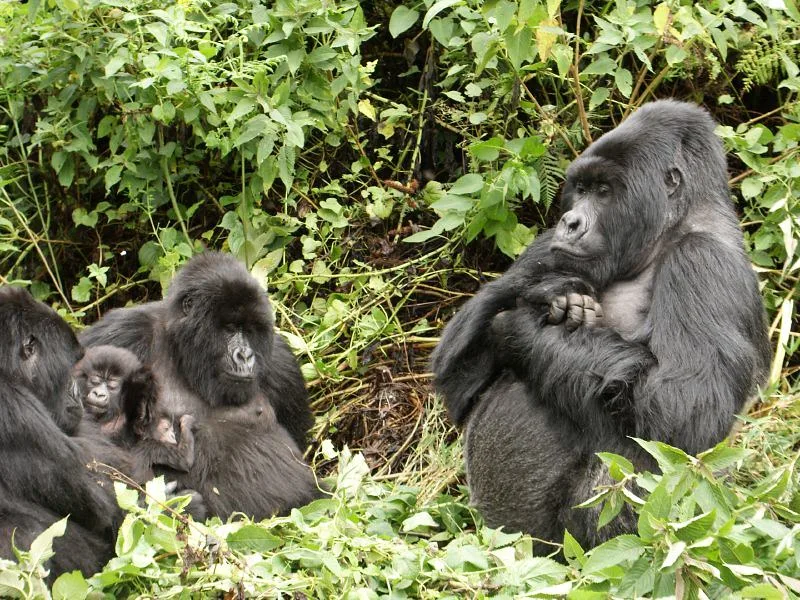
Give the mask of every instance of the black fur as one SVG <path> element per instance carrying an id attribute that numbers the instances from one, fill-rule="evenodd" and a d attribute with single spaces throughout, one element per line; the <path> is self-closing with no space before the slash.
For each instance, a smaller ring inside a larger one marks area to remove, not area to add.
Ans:
<path id="1" fill-rule="evenodd" d="M 194 439 L 190 427 L 183 427 L 184 418 L 177 418 L 161 408 L 158 402 L 158 386 L 152 373 L 130 350 L 106 345 L 90 347 L 73 370 L 85 403 L 95 378 L 107 384 L 114 379 L 119 387 L 109 393 L 108 403 L 105 408 L 86 413 L 84 419 L 88 426 L 81 429 L 82 437 L 93 437 L 96 432 L 112 441 L 116 445 L 128 451 L 131 464 L 129 475 L 137 482 L 143 483 L 155 477 L 153 467 L 157 465 L 169 467 L 176 470 L 188 472 L 194 460 Z M 167 421 L 171 433 L 175 438 L 175 444 L 162 439 L 158 428 L 162 421 Z"/>
<path id="2" fill-rule="evenodd" d="M 225 517 L 236 510 L 257 518 L 285 512 L 316 497 L 319 493 L 311 470 L 302 458 L 307 432 L 313 422 L 302 377 L 296 361 L 284 340 L 274 333 L 272 312 L 266 294 L 238 260 L 229 255 L 210 252 L 195 257 L 178 272 L 164 300 L 136 307 L 114 310 L 82 334 L 81 340 L 87 347 L 105 343 L 128 348 L 153 370 L 159 382 L 162 401 L 171 414 L 189 414 L 195 417 L 195 460 L 188 474 L 171 473 L 183 486 L 197 490 L 203 496 L 210 513 Z"/>
<path id="3" fill-rule="evenodd" d="M 95 482 L 95 477 L 85 468 L 86 459 L 81 445 L 59 428 L 58 423 L 68 423 L 68 429 L 73 430 L 74 418 L 64 419 L 64 412 L 73 410 L 74 386 L 71 375 L 72 366 L 81 356 L 82 350 L 69 326 L 48 307 L 34 300 L 26 290 L 3 286 L 0 290 L 0 330 L 4 331 L 0 345 L 0 555 L 12 558 L 11 535 L 14 531 L 17 546 L 26 548 L 35 537 L 56 520 L 70 516 L 66 534 L 56 541 L 57 554 L 50 559 L 51 579 L 63 572 L 78 568 L 88 575 L 100 570 L 113 553 L 113 540 L 121 515 L 112 494 Z"/>
<path id="4" fill-rule="evenodd" d="M 723 440 L 758 383 L 763 382 L 769 366 L 770 349 L 756 276 L 743 249 L 742 236 L 729 196 L 725 155 L 708 113 L 692 104 L 661 100 L 642 107 L 617 128 L 598 139 L 569 168 L 562 198 L 563 217 L 556 228 L 539 236 L 503 276 L 480 290 L 447 326 L 433 358 L 436 388 L 443 396 L 452 420 L 464 426 L 467 470 L 472 497 L 491 525 L 526 531 L 544 540 L 559 541 L 565 528 L 589 546 L 636 526 L 632 514 L 626 511 L 613 523 L 597 532 L 597 511 L 571 508 L 590 496 L 594 487 L 609 480 L 594 453 L 607 450 L 628 456 L 641 468 L 655 467 L 628 436 L 660 440 L 695 454 Z M 600 326 L 569 329 L 562 324 L 547 324 L 550 305 L 573 291 L 598 299 L 605 315 Z"/>

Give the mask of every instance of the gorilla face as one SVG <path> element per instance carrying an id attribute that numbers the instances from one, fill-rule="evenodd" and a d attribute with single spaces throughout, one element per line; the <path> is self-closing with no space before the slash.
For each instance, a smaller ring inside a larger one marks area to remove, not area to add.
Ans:
<path id="1" fill-rule="evenodd" d="M 229 255 L 207 253 L 198 256 L 184 266 L 175 278 L 165 299 L 168 314 L 166 330 L 169 346 L 189 386 L 210 405 L 241 405 L 259 393 L 259 377 L 265 373 L 274 334 L 272 313 L 265 293 L 238 260 Z"/>
<path id="2" fill-rule="evenodd" d="M 563 213 L 553 235 L 551 246 L 556 265 L 587 277 L 593 284 L 602 287 L 611 281 L 631 278 L 648 266 L 660 252 L 664 236 L 683 219 L 688 208 L 684 202 L 678 138 L 655 140 L 640 135 L 643 117 L 637 113 L 617 128 L 598 139 L 568 169 L 561 202 Z"/>
<path id="3" fill-rule="evenodd" d="M 104 422 L 112 420 L 119 416 L 123 409 L 123 400 L 125 384 L 133 374 L 143 368 L 137 357 L 127 350 L 109 345 L 102 345 L 89 349 L 81 360 L 75 365 L 74 372 L 84 409 L 97 421 Z"/>
<path id="4" fill-rule="evenodd" d="M 65 419 L 71 423 L 74 419 L 70 416 L 75 412 L 74 402 L 70 401 L 73 390 L 72 367 L 83 355 L 83 351 L 73 331 L 52 309 L 37 301 L 26 291 L 20 288 L 4 287 L 0 289 L 0 326 L 9 342 L 0 346 L 0 364 L 6 372 L 22 375 L 26 386 L 47 408 L 60 425 Z"/>

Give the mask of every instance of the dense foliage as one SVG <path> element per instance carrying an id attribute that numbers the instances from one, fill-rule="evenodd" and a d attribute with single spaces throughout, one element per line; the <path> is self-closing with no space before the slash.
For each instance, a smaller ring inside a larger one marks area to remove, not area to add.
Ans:
<path id="1" fill-rule="evenodd" d="M 777 597 L 800 594 L 800 487 L 798 477 L 797 349 L 800 341 L 794 306 L 800 268 L 800 15 L 795 0 L 739 0 L 587 3 L 582 0 L 431 0 L 397 3 L 235 0 L 42 0 L 0 3 L 0 282 L 23 284 L 79 328 L 112 307 L 159 297 L 178 265 L 206 246 L 240 256 L 270 290 L 280 326 L 301 361 L 318 413 L 314 458 L 320 471 L 339 473 L 333 497 L 266 523 L 189 524 L 164 511 L 158 486 L 151 486 L 152 502 L 142 509 L 120 496 L 131 510 L 118 542 L 119 557 L 94 579 L 66 575 L 53 587 L 54 596 L 76 598 L 94 592 L 175 596 L 217 591 L 239 598 L 260 593 L 322 597 L 453 597 L 531 593 L 577 598 L 643 595 Z M 641 509 L 638 535 L 620 538 L 586 553 L 567 538 L 568 566 L 530 556 L 530 540 L 484 529 L 466 505 L 460 482 L 461 449 L 428 385 L 426 358 L 451 310 L 551 222 L 565 166 L 590 142 L 649 99 L 670 96 L 705 104 L 720 122 L 748 248 L 763 283 L 775 348 L 771 386 L 737 435 L 735 448 L 719 447 L 698 460 L 659 445 L 648 445 L 664 469 L 663 478 L 633 475 L 623 459 L 605 457 L 620 485 L 600 492 L 609 518 L 626 501 Z M 0 573 L 1 594 L 44 595 L 37 568 L 48 542 Z M 640 499 L 625 487 L 636 477 L 648 494 Z M 337 456 L 324 440 L 361 451 Z"/>

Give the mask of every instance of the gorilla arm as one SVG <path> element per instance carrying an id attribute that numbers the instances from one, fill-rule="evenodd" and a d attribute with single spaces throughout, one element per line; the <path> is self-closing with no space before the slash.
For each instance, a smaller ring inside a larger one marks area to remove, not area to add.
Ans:
<path id="1" fill-rule="evenodd" d="M 626 341 L 613 330 L 607 328 L 593 329 L 583 326 L 571 334 L 566 325 L 546 325 L 550 305 L 544 303 L 523 306 L 499 314 L 492 323 L 492 332 L 501 360 L 536 392 L 536 396 L 568 418 L 579 431 L 596 434 L 602 439 L 608 439 L 609 434 L 635 435 L 629 408 L 631 390 L 655 363 L 655 359 L 645 345 Z"/>
<path id="2" fill-rule="evenodd" d="M 765 326 L 760 293 L 750 264 L 742 249 L 721 244 L 708 233 L 694 233 L 685 237 L 666 258 L 658 275 L 651 306 L 652 335 L 649 344 L 658 361 L 634 392 L 637 436 L 663 441 L 693 453 L 709 448 L 728 436 L 735 418 L 755 391 L 755 385 L 763 382 L 768 371 L 771 352 Z"/>
<path id="3" fill-rule="evenodd" d="M 474 402 L 483 390 L 494 381 L 500 370 L 497 360 L 497 350 L 491 342 L 491 326 L 493 318 L 499 313 L 513 307 L 519 295 L 543 275 L 552 271 L 550 251 L 551 230 L 538 237 L 500 278 L 483 286 L 476 295 L 465 304 L 449 322 L 432 357 L 432 363 L 437 391 L 442 395 L 450 417 L 459 425 L 464 422 Z"/>
<path id="4" fill-rule="evenodd" d="M 706 234 L 689 234 L 669 252 L 656 273 L 649 316 L 651 334 L 647 344 L 625 340 L 611 328 L 590 329 L 583 327 L 570 334 L 565 327 L 545 325 L 548 305 L 520 307 L 497 316 L 492 327 L 507 364 L 537 392 L 537 396 L 570 418 L 580 431 L 596 431 L 603 422 L 616 427 L 620 434 L 662 441 L 696 454 L 724 439 L 749 395 L 754 391 L 752 383 L 767 371 L 769 356 L 758 289 L 749 264 L 741 249 L 728 248 Z"/>
<path id="5" fill-rule="evenodd" d="M 308 403 L 308 397 L 303 378 L 296 360 L 285 340 L 275 331 L 269 361 L 269 368 L 267 373 L 260 375 L 259 385 L 275 412 L 278 421 L 288 432 L 299 448 L 304 451 L 308 444 L 307 434 L 315 422 Z"/>
<path id="6" fill-rule="evenodd" d="M 21 498 L 51 510 L 58 515 L 70 514 L 71 520 L 93 531 L 114 533 L 114 527 L 121 521 L 120 512 L 111 491 L 103 489 L 86 469 L 86 459 L 80 446 L 62 432 L 39 401 L 29 391 L 18 388 L 9 394 L 0 383 L 0 398 L 15 398 L 15 402 L 5 402 L 4 414 L 0 424 L 3 458 L 0 462 L 0 479 L 3 483 L 4 493 L 13 498 Z M 20 480 L 19 473 L 27 474 Z"/>

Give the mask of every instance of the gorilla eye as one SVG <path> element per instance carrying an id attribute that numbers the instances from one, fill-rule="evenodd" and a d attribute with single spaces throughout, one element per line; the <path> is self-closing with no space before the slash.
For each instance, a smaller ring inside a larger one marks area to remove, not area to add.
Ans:
<path id="1" fill-rule="evenodd" d="M 29 335 L 22 345 L 20 353 L 23 360 L 27 360 L 33 356 L 36 352 L 38 342 L 35 336 Z"/>
<path id="2" fill-rule="evenodd" d="M 577 183 L 575 186 L 575 190 L 577 194 L 584 194 L 586 190 L 585 191 L 585 186 L 581 183 Z"/>
<path id="3" fill-rule="evenodd" d="M 118 389 L 119 385 L 119 380 L 115 378 L 109 378 L 107 382 L 107 387 L 112 390 Z"/>
<path id="4" fill-rule="evenodd" d="M 191 311 L 192 306 L 193 302 L 193 298 L 188 295 L 183 297 L 182 304 L 181 304 L 184 315 L 188 315 Z"/>
<path id="5" fill-rule="evenodd" d="M 598 187 L 598 193 L 602 195 L 606 195 L 610 192 L 610 188 L 611 187 L 606 184 L 600 184 Z"/>

